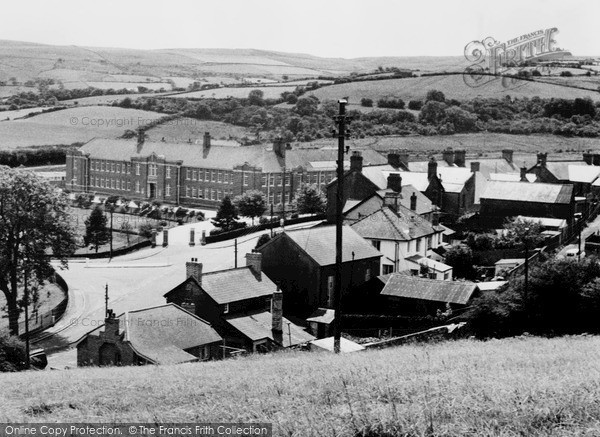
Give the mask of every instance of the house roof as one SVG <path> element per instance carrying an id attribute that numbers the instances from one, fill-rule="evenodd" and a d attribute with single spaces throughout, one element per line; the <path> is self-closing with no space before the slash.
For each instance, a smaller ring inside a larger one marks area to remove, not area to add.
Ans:
<path id="1" fill-rule="evenodd" d="M 497 290 L 503 287 L 508 284 L 508 281 L 489 281 L 485 282 L 478 282 L 477 284 L 478 288 L 482 291 L 492 291 Z"/>
<path id="2" fill-rule="evenodd" d="M 409 209 L 411 205 L 411 198 L 414 192 L 416 199 L 416 208 L 415 212 L 418 214 L 424 214 L 429 213 L 437 209 L 433 204 L 429 198 L 428 198 L 420 191 L 412 185 L 406 185 L 402 184 L 399 200 L 401 205 Z M 394 191 L 389 189 L 383 189 L 378 191 L 377 190 L 377 195 L 384 199 L 386 193 Z"/>
<path id="3" fill-rule="evenodd" d="M 233 147 L 226 145 L 219 146 L 214 140 L 210 148 L 204 148 L 202 144 L 188 143 L 174 143 L 158 141 L 146 141 L 139 147 L 136 139 L 111 139 L 97 138 L 90 141 L 79 149 L 84 153 L 89 153 L 94 159 L 101 159 L 127 161 L 134 157 L 147 157 L 152 155 L 163 156 L 169 161 L 183 161 L 183 165 L 201 168 L 230 169 L 237 165 L 249 164 L 253 166 L 262 168 L 262 172 L 281 172 L 284 167 L 288 169 L 300 167 L 317 170 L 335 170 L 335 162 L 337 155 L 337 149 L 325 148 L 298 148 L 285 151 L 285 158 L 280 157 L 273 151 L 272 146 L 257 145 L 253 146 Z M 386 158 L 372 149 L 361 150 L 364 165 L 376 165 L 386 163 Z M 345 161 L 350 161 L 348 156 Z"/>
<path id="4" fill-rule="evenodd" d="M 276 237 L 264 245 L 271 244 L 279 238 L 287 237 L 293 241 L 319 265 L 324 266 L 335 264 L 336 252 L 336 237 L 335 226 L 327 225 L 298 230 L 286 231 Z M 343 241 L 342 256 L 342 262 L 348 262 L 354 260 L 358 260 L 372 258 L 378 258 L 383 255 L 374 248 L 371 244 L 364 240 L 361 236 L 348 226 L 343 226 L 342 237 Z"/>
<path id="5" fill-rule="evenodd" d="M 499 260 L 494 264 L 497 265 L 504 265 L 521 264 L 525 262 L 525 258 L 510 258 L 508 259 L 503 259 Z"/>
<path id="6" fill-rule="evenodd" d="M 340 352 L 345 353 L 356 352 L 367 349 L 363 346 L 350 340 L 340 337 Z M 329 337 L 325 338 L 311 341 L 311 346 L 313 346 L 319 350 L 323 350 L 331 352 L 334 352 L 334 337 Z"/>
<path id="7" fill-rule="evenodd" d="M 393 172 L 400 174 L 403 184 L 411 185 L 421 192 L 426 191 L 429 186 L 428 174 L 423 172 L 414 172 L 402 171 L 400 172 Z M 386 174 L 386 178 L 390 174 Z"/>
<path id="8" fill-rule="evenodd" d="M 438 272 L 446 272 L 453 269 L 452 267 L 441 262 L 428 258 L 424 257 L 420 255 L 415 255 L 405 258 L 405 260 L 409 261 L 419 266 L 424 265 Z"/>
<path id="9" fill-rule="evenodd" d="M 119 317 L 120 328 L 124 335 L 124 341 L 128 341 L 137 354 L 155 364 L 171 364 L 194 361 L 198 358 L 185 351 L 192 348 L 222 341 L 220 335 L 213 329 L 209 323 L 174 304 L 170 304 L 123 313 Z M 96 335 L 103 329 L 103 325 L 87 335 Z"/>
<path id="10" fill-rule="evenodd" d="M 390 172 L 394 173 L 397 170 L 389 164 L 384 164 L 386 165 L 370 166 L 367 167 L 363 166 L 362 173 L 370 180 L 380 189 L 384 189 L 387 188 L 387 176 Z M 386 171 L 386 174 L 382 173 Z"/>
<path id="11" fill-rule="evenodd" d="M 545 165 L 546 169 L 551 173 L 559 180 L 569 180 L 569 166 L 575 165 L 578 166 L 588 166 L 583 160 L 570 160 L 568 161 L 547 161 Z M 540 164 L 535 164 L 534 168 L 540 166 Z"/>
<path id="12" fill-rule="evenodd" d="M 203 273 L 200 287 L 218 304 L 223 304 L 272 295 L 277 288 L 275 284 L 264 274 L 261 274 L 259 279 L 248 266 L 243 267 L 213 272 Z M 177 287 L 165 294 L 165 297 L 176 290 Z M 191 277 L 183 282 L 196 279 Z"/>
<path id="13" fill-rule="evenodd" d="M 494 181 L 521 182 L 521 178 L 520 173 L 491 173 L 489 176 L 489 180 Z M 526 179 L 530 182 L 535 182 L 537 179 L 537 175 L 533 173 L 526 173 Z"/>
<path id="14" fill-rule="evenodd" d="M 358 233 L 362 238 L 398 241 L 407 241 L 433 234 L 437 232 L 430 223 L 414 212 L 399 205 L 398 212 L 394 212 L 388 206 L 384 206 L 380 209 L 362 218 L 351 225 L 352 229 Z"/>
<path id="15" fill-rule="evenodd" d="M 481 199 L 488 199 L 514 201 L 544 203 L 567 204 L 571 203 L 573 189 L 572 185 L 551 184 L 541 183 L 507 182 L 489 181 L 483 194 Z"/>
<path id="16" fill-rule="evenodd" d="M 563 228 L 567 226 L 566 220 L 553 218 L 540 217 L 518 216 L 519 219 L 536 222 L 540 224 L 540 225 L 544 227 L 559 228 Z"/>
<path id="17" fill-rule="evenodd" d="M 313 312 L 310 317 L 305 320 L 308 322 L 314 322 L 326 324 L 331 324 L 335 318 L 335 310 L 331 309 L 323 308 L 319 308 Z"/>
<path id="18" fill-rule="evenodd" d="M 584 165 L 568 165 L 568 180 L 572 182 L 591 183 L 595 181 L 600 175 L 600 166 Z"/>
<path id="19" fill-rule="evenodd" d="M 253 314 L 249 314 L 241 316 L 235 316 L 227 317 L 226 320 L 229 324 L 252 341 L 267 339 L 274 341 L 281 342 L 282 347 L 288 347 L 307 343 L 315 338 L 300 327 L 292 323 L 285 318 L 282 318 L 283 325 L 283 332 L 280 340 L 276 340 L 273 335 L 272 326 L 272 312 L 264 311 Z"/>
<path id="20" fill-rule="evenodd" d="M 466 304 L 477 290 L 477 285 L 471 282 L 445 281 L 422 278 L 399 274 L 393 274 L 387 282 L 380 294 L 387 296 L 442 302 L 461 304 Z"/>

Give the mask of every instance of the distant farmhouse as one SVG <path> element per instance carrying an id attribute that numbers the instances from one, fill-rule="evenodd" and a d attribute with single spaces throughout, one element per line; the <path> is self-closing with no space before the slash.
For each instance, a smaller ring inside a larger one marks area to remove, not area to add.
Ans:
<path id="1" fill-rule="evenodd" d="M 205 133 L 202 142 L 174 143 L 146 141 L 141 135 L 138 139 L 95 139 L 67 155 L 66 190 L 109 196 L 116 195 L 136 200 L 155 200 L 168 203 L 211 208 L 215 208 L 224 197 L 240 195 L 249 190 L 261 190 L 266 194 L 268 203 L 276 206 L 286 204 L 292 201 L 300 184 L 309 183 L 323 187 L 335 177 L 337 152 L 335 148 L 292 148 L 282 142 L 275 142 L 272 147 L 258 146 L 231 146 L 228 141 L 226 146 L 211 138 L 209 133 Z M 372 165 L 385 163 L 386 159 L 375 151 L 368 149 L 363 151 L 363 156 Z"/>

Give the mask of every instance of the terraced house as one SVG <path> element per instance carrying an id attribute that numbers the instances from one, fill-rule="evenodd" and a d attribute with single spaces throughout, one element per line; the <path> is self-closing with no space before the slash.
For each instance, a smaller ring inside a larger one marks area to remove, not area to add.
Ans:
<path id="1" fill-rule="evenodd" d="M 271 146 L 235 146 L 228 142 L 215 141 L 206 132 L 201 142 L 174 143 L 146 141 L 142 138 L 128 140 L 124 139 L 95 139 L 67 155 L 67 173 L 65 187 L 73 192 L 87 192 L 105 196 L 117 195 L 136 200 L 157 201 L 181 205 L 215 208 L 226 195 L 232 197 L 250 190 L 259 190 L 265 193 L 268 203 L 280 208 L 292 201 L 297 190 L 303 183 L 316 184 L 323 187 L 335 177 L 337 149 L 332 147 L 294 148 L 281 142 L 276 142 Z M 385 163 L 386 159 L 374 150 L 363 150 L 363 157 L 368 164 L 375 165 Z"/>

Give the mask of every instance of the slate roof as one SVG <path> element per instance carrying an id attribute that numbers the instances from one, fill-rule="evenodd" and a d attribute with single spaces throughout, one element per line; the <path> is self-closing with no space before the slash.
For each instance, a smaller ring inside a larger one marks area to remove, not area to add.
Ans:
<path id="1" fill-rule="evenodd" d="M 429 198 L 428 198 L 420 191 L 412 185 L 406 185 L 402 184 L 402 186 L 400 194 L 399 203 L 406 208 L 410 209 L 411 197 L 414 193 L 416 197 L 416 214 L 425 214 L 433 211 L 437 209 L 433 204 Z M 387 192 L 391 192 L 394 190 L 386 189 L 377 191 L 377 194 L 383 199 Z"/>
<path id="2" fill-rule="evenodd" d="M 425 172 L 395 172 L 399 173 L 402 179 L 402 184 L 410 185 L 414 187 L 421 192 L 426 191 L 429 186 L 428 174 Z"/>
<path id="3" fill-rule="evenodd" d="M 383 206 L 382 208 L 362 218 L 350 226 L 363 238 L 370 239 L 401 241 L 407 241 L 436 233 L 437 232 L 430 223 L 412 211 L 399 205 L 398 213 L 393 212 L 388 206 Z"/>
<path id="4" fill-rule="evenodd" d="M 446 281 L 436 280 L 398 274 L 394 274 L 389 278 L 380 295 L 388 296 L 442 302 L 460 304 L 466 304 L 477 290 L 477 284 L 470 282 Z"/>
<path id="5" fill-rule="evenodd" d="M 267 311 L 239 316 L 235 316 L 227 317 L 226 320 L 229 324 L 252 341 L 267 339 L 275 341 L 272 329 L 272 313 Z M 283 317 L 281 344 L 284 347 L 288 347 L 307 343 L 316 338 L 299 327 Z"/>
<path id="6" fill-rule="evenodd" d="M 277 288 L 275 284 L 263 273 L 259 279 L 255 276 L 250 267 L 242 267 L 235 269 L 231 269 L 213 272 L 203 273 L 201 287 L 217 304 L 223 304 L 272 295 Z"/>
<path id="7" fill-rule="evenodd" d="M 488 199 L 514 201 L 561 204 L 567 204 L 571 203 L 573 189 L 572 185 L 537 183 L 511 182 L 489 181 L 484 192 L 481 197 L 483 199 Z"/>
<path id="8" fill-rule="evenodd" d="M 277 155 L 272 149 L 272 145 L 262 145 L 237 147 L 213 145 L 205 150 L 202 144 L 188 143 L 173 143 L 158 141 L 145 141 L 139 148 L 135 139 L 108 139 L 98 138 L 90 141 L 79 149 L 84 153 L 89 153 L 92 158 L 99 159 L 127 161 L 132 157 L 147 157 L 153 154 L 164 157 L 169 161 L 183 161 L 183 165 L 200 168 L 230 169 L 237 165 L 249 164 L 261 168 L 263 172 L 281 172 L 284 166 L 288 169 L 296 168 L 300 166 L 307 169 L 324 170 L 334 170 L 338 152 L 329 148 L 314 149 L 308 148 L 301 148 L 286 150 L 285 159 Z M 361 150 L 363 158 L 363 165 L 371 164 L 375 165 L 387 162 L 385 157 L 371 149 Z M 345 161 L 349 162 L 350 157 L 345 157 Z"/>
<path id="9" fill-rule="evenodd" d="M 222 341 L 220 335 L 213 329 L 209 323 L 172 303 L 165 305 L 123 313 L 118 317 L 120 324 L 120 329 L 124 334 L 124 341 L 128 341 L 135 352 L 143 358 L 155 364 L 173 364 L 194 361 L 198 358 L 184 350 Z M 96 335 L 103 329 L 103 325 L 87 335 Z"/>
<path id="10" fill-rule="evenodd" d="M 366 167 L 363 165 L 362 173 L 381 190 L 387 188 L 387 176 L 390 172 L 392 173 L 397 172 L 395 168 L 388 164 L 383 165 L 373 166 Z M 383 173 L 385 170 L 386 174 Z"/>
<path id="11" fill-rule="evenodd" d="M 520 173 L 491 173 L 489 176 L 489 180 L 496 181 L 521 182 L 521 178 Z M 526 173 L 526 179 L 530 182 L 535 182 L 538 176 L 533 173 Z"/>
<path id="12" fill-rule="evenodd" d="M 286 231 L 265 244 L 270 244 L 278 238 L 284 238 L 284 236 L 292 240 L 320 266 L 326 266 L 335 264 L 336 252 L 336 231 L 333 225 L 321 226 L 298 230 Z M 372 258 L 378 258 L 383 255 L 366 241 L 349 226 L 343 226 L 342 231 L 342 238 L 343 242 L 342 253 L 342 262 L 347 262 L 352 261 L 352 254 L 354 251 L 354 260 L 358 260 Z"/>
<path id="13" fill-rule="evenodd" d="M 595 181 L 600 175 L 600 166 L 582 165 L 568 165 L 568 180 L 572 182 L 591 183 Z"/>
<path id="14" fill-rule="evenodd" d="M 569 166 L 573 165 L 584 166 L 588 166 L 583 160 L 579 160 L 573 161 L 546 161 L 546 169 L 556 177 L 557 179 L 567 181 L 565 180 L 569 180 Z M 534 168 L 539 166 L 538 163 Z"/>

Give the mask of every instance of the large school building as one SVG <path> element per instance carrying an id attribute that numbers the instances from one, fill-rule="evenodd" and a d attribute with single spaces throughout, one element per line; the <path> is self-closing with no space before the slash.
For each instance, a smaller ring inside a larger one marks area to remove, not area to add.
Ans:
<path id="1" fill-rule="evenodd" d="M 175 143 L 148 141 L 141 139 L 94 139 L 67 155 L 67 168 L 65 188 L 74 192 L 85 192 L 108 196 L 120 196 L 134 200 L 157 201 L 178 205 L 215 208 L 225 196 L 234 197 L 250 190 L 259 190 L 266 194 L 268 203 L 276 207 L 291 202 L 299 186 L 304 183 L 313 184 L 323 187 L 335 177 L 337 153 L 337 147 L 294 148 L 281 142 L 276 142 L 272 145 L 242 146 L 213 140 L 209 133 L 205 133 L 202 141 L 190 141 L 186 143 Z M 379 165 L 387 162 L 387 158 L 369 148 L 362 151 L 364 165 Z M 345 165 L 349 168 L 349 156 Z"/>

